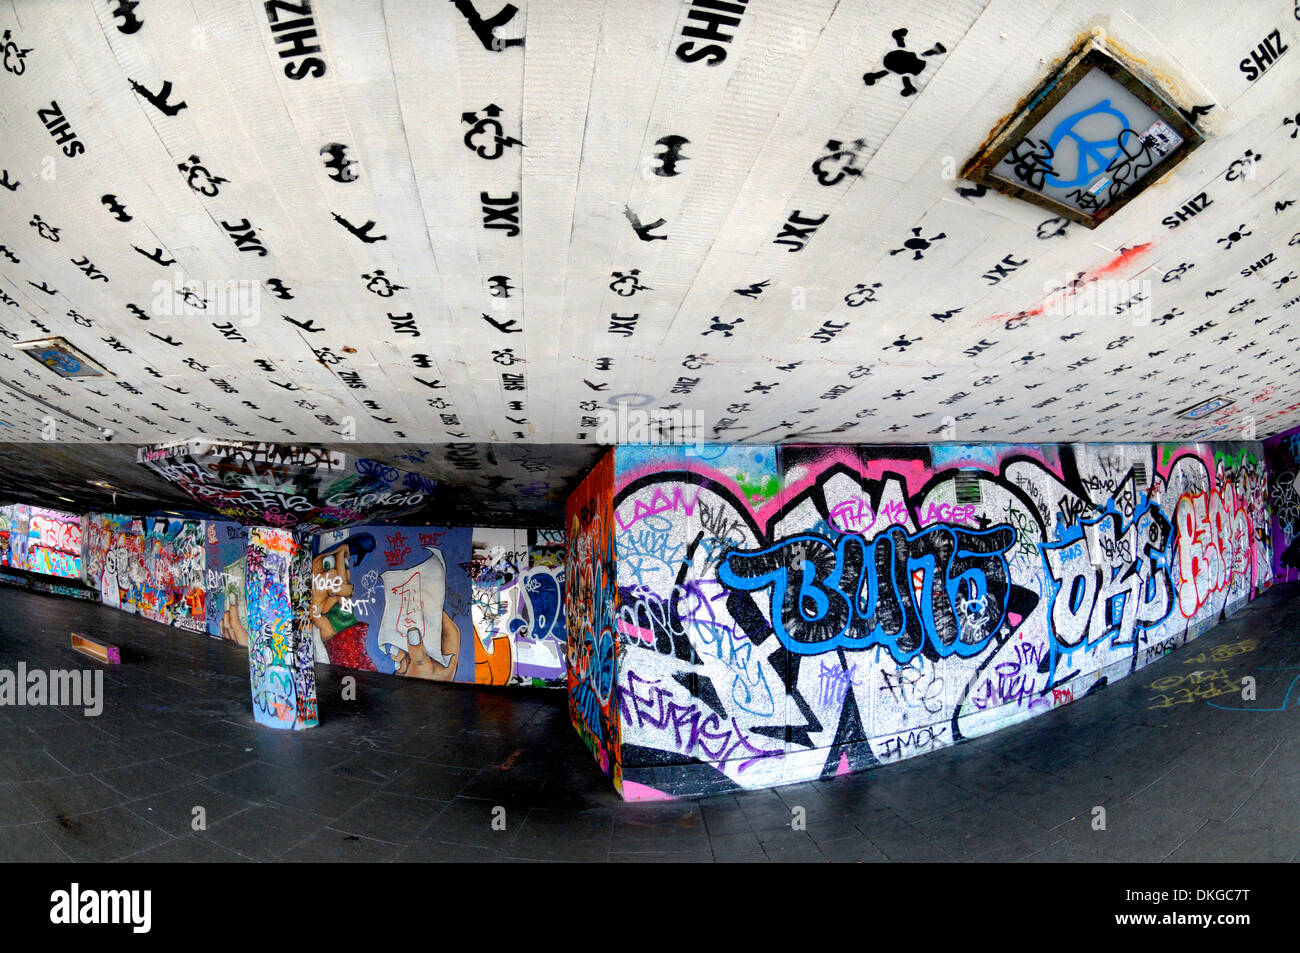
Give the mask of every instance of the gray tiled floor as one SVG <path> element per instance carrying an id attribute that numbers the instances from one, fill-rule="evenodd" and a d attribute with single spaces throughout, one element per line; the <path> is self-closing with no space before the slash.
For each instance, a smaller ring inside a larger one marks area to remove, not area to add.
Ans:
<path id="1" fill-rule="evenodd" d="M 358 700 L 340 701 L 340 670 L 317 669 L 322 726 L 299 734 L 263 730 L 250 719 L 245 650 L 87 603 L 0 588 L 0 668 L 77 668 L 84 662 L 67 647 L 69 630 L 88 629 L 123 648 L 124 665 L 106 670 L 103 715 L 89 719 L 72 709 L 0 707 L 0 860 L 267 861 L 837 861 L 1290 861 L 1300 855 L 1300 740 L 1300 696 L 1284 711 L 1222 711 L 1201 702 L 1151 709 L 1151 681 L 1187 669 L 1193 656 L 1251 636 L 1262 647 L 1231 660 L 1240 673 L 1258 672 L 1260 693 L 1256 708 L 1279 707 L 1294 673 L 1261 668 L 1300 664 L 1300 585 L 1275 589 L 1185 649 L 1088 698 L 1020 726 L 899 765 L 844 778 L 690 801 L 626 805 L 614 794 L 572 732 L 562 692 L 433 685 L 357 673 Z M 1105 809 L 1106 830 L 1093 829 L 1097 807 Z M 791 827 L 795 808 L 802 808 L 806 829 Z"/>

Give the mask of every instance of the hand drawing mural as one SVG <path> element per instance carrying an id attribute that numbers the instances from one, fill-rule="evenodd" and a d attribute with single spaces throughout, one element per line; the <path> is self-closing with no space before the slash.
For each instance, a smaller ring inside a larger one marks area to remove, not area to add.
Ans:
<path id="1" fill-rule="evenodd" d="M 453 676 L 460 643 L 460 629 L 444 611 L 446 567 L 440 552 L 429 547 L 427 558 L 409 569 L 385 571 L 380 578 L 385 594 L 385 612 L 380 624 L 378 644 L 394 661 L 396 675 L 434 680 L 450 680 Z"/>
<path id="2" fill-rule="evenodd" d="M 584 740 L 600 728 L 619 732 L 623 796 L 646 798 L 765 786 L 853 771 L 947 746 L 1080 698 L 1200 634 L 1226 611 L 1270 585 L 1273 579 L 1264 470 L 1258 444 L 1019 447 L 712 447 L 699 454 L 668 447 L 618 447 L 611 527 L 617 579 L 615 726 L 582 718 L 586 661 L 571 659 L 571 707 Z M 577 556 L 586 553 L 571 501 L 570 573 L 584 572 Z M 570 648 L 576 647 L 576 607 L 570 602 Z"/>
<path id="3" fill-rule="evenodd" d="M 350 580 L 349 565 L 355 565 L 374 549 L 374 538 L 369 534 L 359 534 L 315 556 L 312 565 L 312 584 L 311 621 L 317 636 L 315 656 L 317 660 L 370 671 L 377 670 L 364 651 L 368 626 L 357 621 L 354 615 L 342 606 L 345 599 L 350 603 L 356 592 Z"/>

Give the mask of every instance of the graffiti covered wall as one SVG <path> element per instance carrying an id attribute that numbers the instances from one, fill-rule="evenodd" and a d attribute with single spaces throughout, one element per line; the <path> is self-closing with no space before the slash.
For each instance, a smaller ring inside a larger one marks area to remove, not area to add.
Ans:
<path id="1" fill-rule="evenodd" d="M 13 568 L 27 570 L 28 566 L 27 555 L 30 507 L 24 504 L 15 504 L 10 507 L 10 531 L 9 542 L 10 546 L 9 563 Z"/>
<path id="2" fill-rule="evenodd" d="M 611 530 L 617 555 L 617 691 L 625 797 L 656 797 L 760 787 L 855 771 L 941 748 L 1068 703 L 1180 646 L 1273 580 L 1266 482 L 1260 444 L 1019 446 L 1015 447 L 710 447 L 695 456 L 678 447 L 619 447 Z M 581 489 L 570 505 L 571 553 L 585 552 L 573 514 Z"/>
<path id="3" fill-rule="evenodd" d="M 101 603 L 135 613 L 137 597 L 145 579 L 143 521 L 126 516 L 91 512 L 86 521 L 87 554 L 84 576 L 86 584 L 100 592 Z"/>
<path id="4" fill-rule="evenodd" d="M 315 535 L 310 617 L 316 662 L 431 680 L 487 684 L 564 685 L 565 622 L 562 599 L 565 549 L 560 531 L 367 524 Z"/>
<path id="5" fill-rule="evenodd" d="M 82 572 L 82 516 L 61 511 L 16 504 L 7 508 L 4 533 L 8 558 L 4 565 L 39 573 L 66 578 L 80 579 Z"/>
<path id="6" fill-rule="evenodd" d="M 247 528 L 239 523 L 228 521 L 209 521 L 204 524 L 206 572 L 205 576 L 206 626 L 208 635 L 243 645 L 248 645 L 248 620 L 245 590 L 245 574 L 247 547 Z"/>
<path id="7" fill-rule="evenodd" d="M 172 518 L 134 518 L 120 515 L 93 513 L 87 517 L 87 554 L 85 582 L 100 593 L 101 603 L 141 615 L 148 619 L 192 631 L 206 631 L 205 556 L 203 542 L 204 522 L 196 520 Z"/>
<path id="8" fill-rule="evenodd" d="M 1300 427 L 1263 441 L 1268 473 L 1270 498 L 1273 520 L 1272 526 L 1274 559 L 1273 570 L 1277 581 L 1294 581 L 1300 578 Z"/>
<path id="9" fill-rule="evenodd" d="M 621 731 L 615 682 L 618 644 L 614 624 L 619 598 L 615 584 L 615 541 L 612 516 L 615 451 L 609 451 L 571 495 L 565 507 L 569 549 L 566 590 L 567 648 L 567 680 L 570 718 L 576 730 L 616 789 L 627 794 L 622 768 Z"/>
<path id="10" fill-rule="evenodd" d="M 11 530 L 13 525 L 15 505 L 0 506 L 0 567 L 8 567 L 12 565 L 11 550 Z"/>
<path id="11" fill-rule="evenodd" d="M 561 530 L 474 529 L 371 524 L 315 535 L 302 545 L 313 551 L 313 569 L 302 615 L 315 662 L 429 679 L 497 685 L 563 686 L 565 674 L 564 570 L 566 550 Z M 159 621 L 249 646 L 252 629 L 248 603 L 248 528 L 236 522 L 141 518 L 95 513 L 88 518 L 85 582 L 98 592 L 103 603 Z"/>

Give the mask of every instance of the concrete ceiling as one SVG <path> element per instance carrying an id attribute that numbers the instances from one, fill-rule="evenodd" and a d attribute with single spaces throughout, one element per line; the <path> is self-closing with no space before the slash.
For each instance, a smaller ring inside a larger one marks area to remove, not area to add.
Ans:
<path id="1" fill-rule="evenodd" d="M 591 460 L 600 412 L 617 407 L 682 410 L 706 440 L 861 442 L 1131 440 L 1268 435 L 1299 423 L 1300 163 L 1298 16 L 1291 1 L 1162 3 L 884 2 L 737 0 L 734 15 L 702 0 L 192 3 L 15 1 L 0 6 L 6 45 L 1 83 L 0 344 L 61 335 L 114 376 L 69 381 L 6 345 L 0 363 L 0 430 L 8 441 L 103 445 L 102 427 L 120 443 L 213 437 L 387 448 L 517 443 L 556 473 Z M 1099 28 L 1161 85 L 1207 138 L 1180 166 L 1094 231 L 955 177 L 967 159 L 1088 31 Z M 1176 413 L 1216 396 L 1233 404 L 1197 420 Z M 465 472 L 465 484 L 521 476 L 491 468 Z M 43 471 L 1 461 L 11 485 Z M 99 460 L 125 486 L 114 449 Z M 709 40 L 710 15 L 733 17 Z"/>

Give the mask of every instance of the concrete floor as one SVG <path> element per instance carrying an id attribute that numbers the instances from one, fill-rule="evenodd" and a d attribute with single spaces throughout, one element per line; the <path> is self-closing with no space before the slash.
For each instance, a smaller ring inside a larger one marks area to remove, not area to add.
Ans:
<path id="1" fill-rule="evenodd" d="M 82 668 L 83 660 L 68 648 L 70 630 L 85 630 L 123 647 L 124 665 L 106 670 L 104 713 L 89 719 L 79 709 L 0 707 L 0 861 L 371 861 L 411 860 L 826 861 L 1024 860 L 1037 861 L 1290 861 L 1300 854 L 1300 688 L 1300 584 L 1275 589 L 1192 644 L 1091 697 L 971 743 L 856 776 L 690 802 L 625 804 L 613 793 L 570 728 L 563 693 L 422 684 L 356 672 L 358 701 L 339 701 L 342 670 L 317 667 L 322 726 L 297 734 L 257 728 L 251 719 L 245 650 L 100 606 L 7 589 L 0 590 L 0 668 Z M 1258 700 L 1244 703 L 1237 694 L 1182 700 L 1152 682 L 1217 668 L 1258 679 Z M 791 829 L 793 807 L 804 807 L 806 830 Z M 191 829 L 196 805 L 204 809 L 207 830 Z M 1092 829 L 1096 806 L 1105 807 L 1106 830 Z M 504 808 L 505 830 L 493 829 L 493 808 Z M 1218 709 L 1214 704 L 1254 707 L 1249 712 Z"/>

